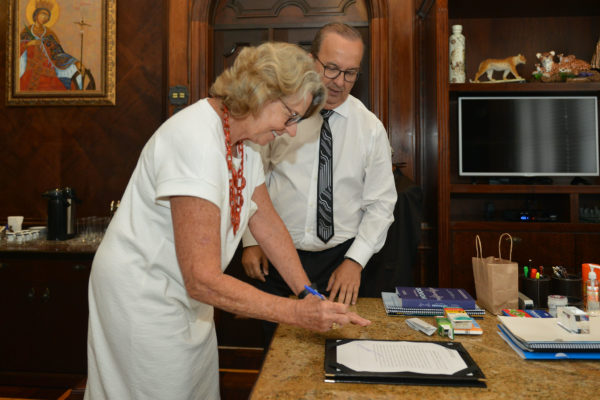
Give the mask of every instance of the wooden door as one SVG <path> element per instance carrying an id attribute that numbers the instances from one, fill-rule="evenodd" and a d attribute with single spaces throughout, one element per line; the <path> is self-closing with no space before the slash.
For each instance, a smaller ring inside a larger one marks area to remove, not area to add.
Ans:
<path id="1" fill-rule="evenodd" d="M 415 31 L 415 0 L 392 1 L 388 0 L 222 0 L 169 0 L 167 80 L 169 86 L 182 85 L 189 89 L 191 103 L 206 96 L 215 75 L 215 57 L 231 49 L 234 42 L 249 43 L 262 40 L 265 34 L 251 31 L 265 31 L 268 39 L 300 43 L 312 40 L 312 33 L 321 26 L 332 21 L 344 21 L 360 29 L 365 39 L 367 51 L 363 63 L 363 81 L 357 83 L 354 93 L 365 102 L 386 126 L 394 152 L 393 161 L 404 165 L 403 174 L 418 183 L 427 171 L 418 171 L 420 138 L 415 119 L 416 115 L 417 77 L 415 59 L 417 35 Z M 247 37 L 229 39 L 229 45 L 215 49 L 215 45 L 227 30 L 243 30 L 253 33 Z M 172 114 L 175 107 L 167 103 L 167 113 Z"/>

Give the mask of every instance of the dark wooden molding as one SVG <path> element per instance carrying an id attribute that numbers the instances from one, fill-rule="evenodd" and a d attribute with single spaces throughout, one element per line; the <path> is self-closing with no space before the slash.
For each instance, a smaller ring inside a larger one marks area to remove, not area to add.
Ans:
<path id="1" fill-rule="evenodd" d="M 449 106 L 448 91 L 448 70 L 446 61 L 440 61 L 437 66 L 436 77 L 437 108 L 438 144 L 438 250 L 439 254 L 438 267 L 438 281 L 439 287 L 450 287 L 451 278 L 451 261 L 447 256 L 450 252 L 450 228 L 449 224 L 450 218 L 450 172 L 448 166 L 450 162 L 450 143 L 448 131 L 448 110 Z M 448 0 L 439 0 L 434 8 L 436 23 L 436 37 L 435 46 L 438 60 L 448 60 L 447 34 L 448 30 Z"/>
<path id="2" fill-rule="evenodd" d="M 384 124 L 387 129 L 389 125 L 388 112 L 389 62 L 388 37 L 389 36 L 388 25 L 387 4 L 387 0 L 374 0 L 370 2 L 370 35 L 371 45 L 370 71 L 371 69 L 370 84 L 371 89 L 370 98 L 372 110 Z"/>
<path id="3" fill-rule="evenodd" d="M 344 1 L 335 0 L 271 0 L 270 4 L 262 4 L 265 2 L 260 2 L 261 7 L 248 7 L 248 3 L 241 0 L 229 0 L 225 6 L 234 11 L 237 18 L 260 18 L 269 17 L 274 18 L 279 16 L 281 10 L 289 6 L 294 6 L 299 8 L 302 12 L 304 16 L 333 16 L 344 15 L 345 9 L 357 0 L 342 0 Z"/>

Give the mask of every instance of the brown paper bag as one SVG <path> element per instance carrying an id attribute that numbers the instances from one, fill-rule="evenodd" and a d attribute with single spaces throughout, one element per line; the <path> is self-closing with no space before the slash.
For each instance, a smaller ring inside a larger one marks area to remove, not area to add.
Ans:
<path id="1" fill-rule="evenodd" d="M 472 262 L 476 291 L 477 303 L 491 313 L 499 315 L 504 308 L 518 308 L 518 262 L 512 262 L 512 238 L 509 233 L 504 233 L 499 237 L 498 257 L 489 256 L 484 258 L 482 248 L 481 241 L 479 235 L 476 236 L 476 257 L 472 257 Z M 510 239 L 510 250 L 508 260 L 502 258 L 501 249 L 502 240 L 505 235 Z"/>

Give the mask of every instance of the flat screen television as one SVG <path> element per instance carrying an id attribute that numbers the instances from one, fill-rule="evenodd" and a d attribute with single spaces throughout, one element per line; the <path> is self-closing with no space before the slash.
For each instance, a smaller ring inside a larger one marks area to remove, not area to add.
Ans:
<path id="1" fill-rule="evenodd" d="M 527 177 L 546 176 L 599 176 L 598 109 L 596 96 L 551 96 L 537 97 L 529 96 L 507 97 L 459 97 L 458 102 L 459 176 Z"/>

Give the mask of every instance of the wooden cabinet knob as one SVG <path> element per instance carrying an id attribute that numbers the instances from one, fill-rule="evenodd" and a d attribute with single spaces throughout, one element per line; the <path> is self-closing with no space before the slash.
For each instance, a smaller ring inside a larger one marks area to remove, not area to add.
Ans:
<path id="1" fill-rule="evenodd" d="M 45 288 L 44 292 L 41 297 L 43 302 L 46 303 L 50 300 L 50 292 L 49 288 Z"/>
<path id="2" fill-rule="evenodd" d="M 30 302 L 32 302 L 34 300 L 36 292 L 34 287 L 30 288 L 27 294 L 27 297 Z"/>

